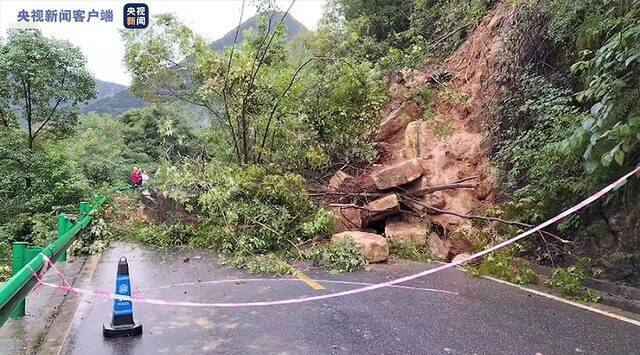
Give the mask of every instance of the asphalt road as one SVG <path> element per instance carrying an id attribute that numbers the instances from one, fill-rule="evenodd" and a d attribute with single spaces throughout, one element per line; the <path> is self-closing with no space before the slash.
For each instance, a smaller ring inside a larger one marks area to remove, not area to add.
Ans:
<path id="1" fill-rule="evenodd" d="M 106 339 L 102 338 L 102 325 L 110 320 L 112 305 L 110 301 L 87 297 L 80 302 L 62 342 L 62 354 L 189 354 L 193 353 L 258 354 L 272 353 L 285 354 L 546 354 L 625 354 L 640 353 L 640 328 L 632 324 L 488 280 L 469 277 L 459 270 L 447 270 L 402 285 L 415 288 L 389 287 L 355 295 L 299 304 L 249 308 L 201 308 L 134 304 L 134 317 L 144 325 L 144 334 L 137 338 Z M 87 285 L 90 289 L 113 290 L 117 263 L 120 256 L 128 257 L 135 296 L 195 302 L 245 302 L 284 299 L 335 292 L 360 287 L 354 284 L 318 281 L 325 289 L 317 290 L 300 281 L 258 281 L 210 283 L 206 281 L 257 278 L 239 271 L 216 266 L 215 256 L 196 253 L 165 255 L 129 245 L 118 245 L 103 255 Z M 395 262 L 387 265 L 377 265 L 370 270 L 338 276 L 315 270 L 304 270 L 312 279 L 345 282 L 377 283 L 425 269 L 429 264 Z M 457 294 L 432 291 L 423 288 L 446 290 Z M 165 287 L 190 281 L 197 284 Z"/>

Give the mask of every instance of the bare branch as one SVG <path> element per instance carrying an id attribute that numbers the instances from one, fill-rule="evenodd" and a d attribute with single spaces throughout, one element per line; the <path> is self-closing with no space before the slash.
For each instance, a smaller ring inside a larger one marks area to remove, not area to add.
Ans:
<path id="1" fill-rule="evenodd" d="M 402 196 L 406 199 L 413 203 L 425 208 L 436 212 L 440 214 L 446 214 L 455 216 L 460 218 L 469 219 L 476 219 L 497 222 L 509 225 L 517 226 L 525 228 L 531 228 L 535 226 L 522 222 L 505 220 L 500 218 L 494 217 L 482 216 L 476 215 L 462 214 L 455 212 L 441 209 L 431 206 L 425 204 L 419 201 L 415 198 L 408 196 Z M 573 244 L 573 242 L 563 239 L 556 235 L 545 231 L 540 231 L 548 236 L 552 237 L 562 243 L 567 244 Z"/>

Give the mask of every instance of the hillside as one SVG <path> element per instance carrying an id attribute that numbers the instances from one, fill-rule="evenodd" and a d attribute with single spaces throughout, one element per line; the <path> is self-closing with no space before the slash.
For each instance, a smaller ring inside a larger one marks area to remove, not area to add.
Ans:
<path id="1" fill-rule="evenodd" d="M 283 22 L 287 29 L 287 40 L 291 40 L 298 35 L 307 31 L 307 28 L 290 14 L 289 13 Z M 216 51 L 220 51 L 233 44 L 237 27 L 228 32 L 224 36 L 210 44 L 210 47 Z M 244 31 L 251 28 L 255 28 L 257 26 L 258 16 L 252 16 L 240 25 L 240 31 L 238 41 L 240 44 L 244 39 Z M 272 17 L 275 21 L 279 21 L 284 16 L 284 12 L 278 11 L 274 12 Z"/>
<path id="2" fill-rule="evenodd" d="M 96 80 L 97 95 L 95 99 L 81 107 L 81 112 L 85 113 L 90 112 L 94 112 L 115 115 L 120 114 L 132 108 L 139 108 L 147 106 L 146 102 L 138 98 L 131 94 L 126 86 L 110 82 L 100 80 Z"/>
<path id="3" fill-rule="evenodd" d="M 81 108 L 83 113 L 94 112 L 114 115 L 118 115 L 123 113 L 130 109 L 144 107 L 148 105 L 145 101 L 134 96 L 125 86 L 100 80 L 96 80 L 98 94 L 96 98 Z M 307 31 L 305 26 L 289 14 L 283 22 L 287 29 L 287 40 L 290 40 L 298 35 Z M 231 30 L 219 39 L 211 43 L 210 47 L 216 51 L 221 51 L 225 48 L 233 44 L 234 38 L 237 27 Z M 244 31 L 257 26 L 258 16 L 252 16 L 240 25 L 240 31 L 238 41 L 240 44 L 244 39 Z M 273 15 L 274 21 L 278 21 L 285 13 L 277 11 Z M 201 126 L 200 122 L 196 125 Z"/>

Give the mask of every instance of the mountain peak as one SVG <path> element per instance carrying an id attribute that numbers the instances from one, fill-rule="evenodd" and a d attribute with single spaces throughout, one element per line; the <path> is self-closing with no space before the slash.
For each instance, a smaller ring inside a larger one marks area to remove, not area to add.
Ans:
<path id="1" fill-rule="evenodd" d="M 285 18 L 283 22 L 286 28 L 286 32 L 287 40 L 290 40 L 300 34 L 309 31 L 306 27 L 296 19 L 289 13 Z M 216 51 L 220 51 L 229 46 L 233 45 L 236 31 L 238 27 L 236 27 L 217 40 L 211 43 L 210 47 Z M 244 39 L 243 32 L 250 28 L 255 28 L 257 25 L 258 15 L 254 15 L 243 22 L 239 27 L 240 30 L 238 38 L 238 43 L 242 43 Z M 273 11 L 271 13 L 272 21 L 277 22 L 286 14 L 282 11 Z"/>

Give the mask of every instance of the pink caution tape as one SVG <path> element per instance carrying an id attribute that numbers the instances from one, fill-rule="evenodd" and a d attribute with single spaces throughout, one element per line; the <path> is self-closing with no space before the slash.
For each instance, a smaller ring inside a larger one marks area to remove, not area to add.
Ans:
<path id="1" fill-rule="evenodd" d="M 613 190 L 623 185 L 630 176 L 640 172 L 640 165 L 633 170 L 606 187 L 572 207 L 541 224 L 510 239 L 451 263 L 445 264 L 420 272 L 385 282 L 334 293 L 320 295 L 272 301 L 220 303 L 203 303 L 145 298 L 123 296 L 104 291 L 97 291 L 72 287 L 66 282 L 63 286 L 40 281 L 42 285 L 55 288 L 61 288 L 79 294 L 91 295 L 102 298 L 125 300 L 141 303 L 172 306 L 199 307 L 257 307 L 294 304 L 322 300 L 357 294 L 391 286 L 445 270 L 473 260 L 514 243 L 570 215 L 587 206 Z"/>

